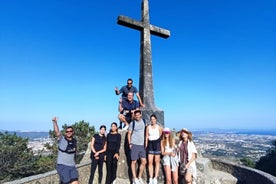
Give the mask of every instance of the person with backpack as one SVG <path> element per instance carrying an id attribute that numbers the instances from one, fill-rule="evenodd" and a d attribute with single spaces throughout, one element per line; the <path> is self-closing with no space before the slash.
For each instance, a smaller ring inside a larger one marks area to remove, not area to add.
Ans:
<path id="1" fill-rule="evenodd" d="M 98 183 L 101 183 L 103 175 L 103 167 L 104 159 L 106 148 L 106 138 L 105 134 L 106 130 L 106 126 L 105 125 L 101 125 L 98 133 L 93 136 L 91 140 L 91 152 L 90 156 L 91 160 L 91 168 L 90 173 L 89 184 L 93 184 L 94 176 L 97 166 L 98 168 Z"/>
<path id="2" fill-rule="evenodd" d="M 59 128 L 57 122 L 57 117 L 53 117 L 52 120 L 54 128 L 54 131 L 57 138 L 58 144 L 58 149 L 57 164 L 56 168 L 60 179 L 60 183 L 63 184 L 68 183 L 74 184 L 78 184 L 78 177 L 79 177 L 75 161 L 75 156 L 77 149 L 77 143 L 76 139 L 73 138 L 74 134 L 74 131 L 72 126 L 70 126 L 66 127 L 64 136 L 63 136 L 59 130 Z"/>
<path id="3" fill-rule="evenodd" d="M 134 112 L 134 119 L 130 124 L 128 130 L 128 139 L 130 151 L 131 163 L 131 171 L 133 180 L 133 184 L 143 184 L 142 175 L 144 171 L 146 163 L 147 163 L 146 159 L 145 140 L 145 132 L 146 124 L 144 120 L 142 118 L 141 110 L 137 110 L 135 111 Z M 136 169 L 136 164 L 139 159 L 141 164 L 140 164 L 138 173 L 138 177 L 137 178 Z"/>

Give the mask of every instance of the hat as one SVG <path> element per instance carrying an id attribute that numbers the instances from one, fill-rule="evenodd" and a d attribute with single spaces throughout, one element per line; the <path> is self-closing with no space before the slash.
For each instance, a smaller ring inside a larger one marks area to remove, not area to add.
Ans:
<path id="1" fill-rule="evenodd" d="M 167 127 L 163 129 L 163 132 L 170 132 L 170 129 Z"/>
<path id="2" fill-rule="evenodd" d="M 181 133 L 184 132 L 188 134 L 192 134 L 187 128 L 183 128 L 181 131 Z"/>

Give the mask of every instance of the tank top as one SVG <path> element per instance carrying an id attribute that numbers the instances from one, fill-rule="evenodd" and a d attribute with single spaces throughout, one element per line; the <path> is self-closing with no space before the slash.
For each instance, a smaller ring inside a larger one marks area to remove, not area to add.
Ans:
<path id="1" fill-rule="evenodd" d="M 159 131 L 159 125 L 156 125 L 156 126 L 154 129 L 151 124 L 149 127 L 149 139 L 150 141 L 159 139 L 160 138 Z"/>

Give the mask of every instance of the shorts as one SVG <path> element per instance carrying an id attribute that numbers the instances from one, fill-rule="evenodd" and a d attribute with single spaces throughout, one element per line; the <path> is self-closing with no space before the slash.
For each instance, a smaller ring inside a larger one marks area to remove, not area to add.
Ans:
<path id="1" fill-rule="evenodd" d="M 159 155 L 161 154 L 161 139 L 156 139 L 158 140 L 149 140 L 148 142 L 148 146 L 147 148 L 148 154 Z"/>
<path id="2" fill-rule="evenodd" d="M 68 184 L 74 181 L 78 181 L 78 172 L 75 166 L 70 166 L 59 164 L 58 163 L 56 168 L 60 178 L 60 183 L 63 184 Z"/>
<path id="3" fill-rule="evenodd" d="M 132 145 L 131 150 L 131 158 L 132 162 L 134 160 L 138 160 L 140 158 L 146 158 L 146 152 L 144 146 L 145 145 L 134 145 L 136 144 Z"/>

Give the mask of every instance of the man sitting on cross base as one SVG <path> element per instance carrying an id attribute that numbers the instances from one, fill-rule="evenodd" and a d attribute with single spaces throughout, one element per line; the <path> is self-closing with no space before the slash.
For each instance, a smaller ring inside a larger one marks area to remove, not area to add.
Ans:
<path id="1" fill-rule="evenodd" d="M 127 100 L 120 100 L 119 104 L 119 108 L 118 109 L 120 113 L 118 116 L 120 122 L 124 123 L 125 127 L 124 126 L 123 130 L 127 130 L 129 126 L 129 124 L 133 118 L 133 115 L 134 111 L 139 109 L 139 105 L 138 101 L 134 100 L 132 91 L 131 93 L 130 91 L 127 96 Z"/>

